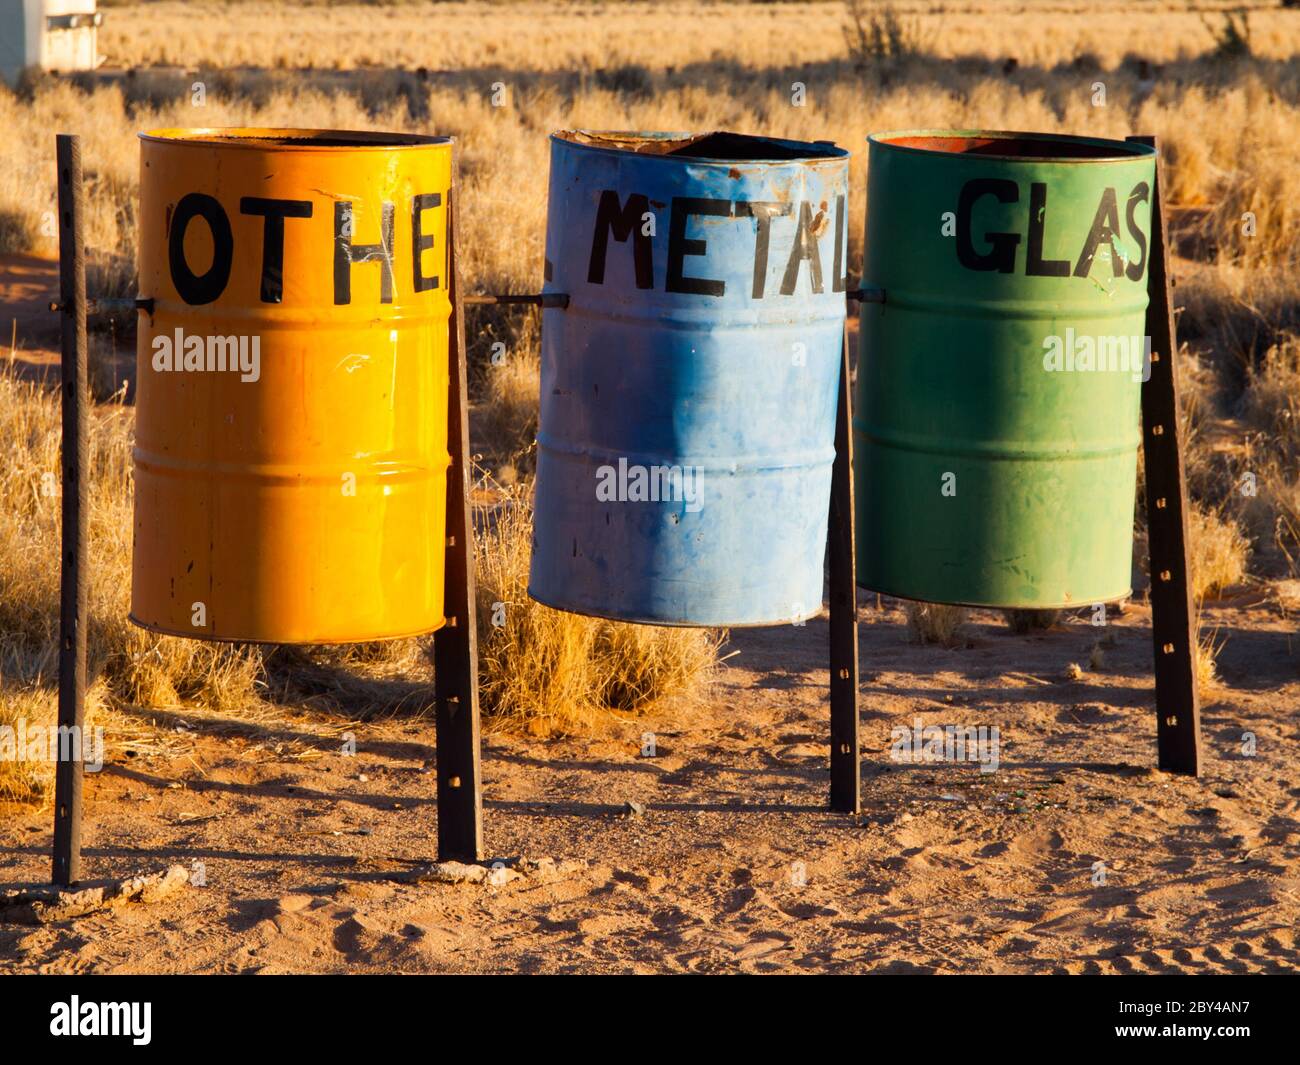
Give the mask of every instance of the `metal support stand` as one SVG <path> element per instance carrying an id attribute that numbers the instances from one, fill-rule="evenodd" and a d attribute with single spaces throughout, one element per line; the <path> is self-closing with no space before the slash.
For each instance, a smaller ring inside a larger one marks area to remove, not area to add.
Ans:
<path id="1" fill-rule="evenodd" d="M 829 627 L 831 738 L 831 778 L 830 807 L 833 811 L 857 814 L 861 811 L 861 787 L 858 694 L 858 632 L 857 628 L 850 369 L 848 329 L 846 320 L 842 352 L 835 435 L 836 456 L 833 467 L 828 532 L 830 618 Z"/>
<path id="2" fill-rule="evenodd" d="M 1135 136 L 1127 139 L 1157 148 L 1157 179 L 1153 191 L 1146 331 L 1151 340 L 1151 373 L 1142 386 L 1141 395 L 1156 693 L 1158 764 L 1162 770 L 1196 776 L 1200 766 L 1200 716 L 1196 677 L 1197 632 L 1189 576 L 1186 489 L 1178 419 L 1177 383 L 1174 362 L 1178 348 L 1171 298 L 1166 225 L 1157 139 L 1152 136 Z"/>
<path id="3" fill-rule="evenodd" d="M 483 857 L 478 672 L 472 515 L 470 509 L 471 468 L 468 421 L 467 371 L 463 303 L 457 271 L 455 211 L 459 189 L 454 176 L 447 203 L 447 280 L 453 317 L 449 325 L 449 375 L 448 440 L 451 462 L 448 472 L 445 573 L 445 625 L 434 636 L 436 714 L 438 860 L 478 861 Z"/>
<path id="4" fill-rule="evenodd" d="M 84 210 L 80 141 L 78 136 L 58 135 L 56 145 L 60 256 L 62 449 L 62 514 L 60 568 L 61 581 L 58 703 L 59 753 L 56 768 L 52 880 L 55 885 L 68 888 L 81 878 L 82 763 L 87 651 L 87 520 L 88 425 L 86 288 L 82 225 Z"/>

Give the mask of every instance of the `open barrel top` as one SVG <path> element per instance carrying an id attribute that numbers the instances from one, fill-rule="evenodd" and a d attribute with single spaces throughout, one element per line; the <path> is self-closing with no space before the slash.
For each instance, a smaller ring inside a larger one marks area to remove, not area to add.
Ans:
<path id="1" fill-rule="evenodd" d="M 1139 143 L 1061 134 L 1034 133 L 1021 131 L 943 130 L 884 131 L 870 135 L 867 142 L 883 147 L 941 155 L 975 156 L 1003 160 L 1028 160 L 1069 163 L 1113 163 L 1146 158 L 1155 155 L 1155 149 Z"/>
<path id="2" fill-rule="evenodd" d="M 552 139 L 600 152 L 624 153 L 647 157 L 666 157 L 693 163 L 732 165 L 736 163 L 771 163 L 830 160 L 848 158 L 849 152 L 829 141 L 803 142 L 722 131 L 704 133 L 620 131 L 563 130 L 552 133 Z"/>
<path id="3" fill-rule="evenodd" d="M 317 129 L 244 127 L 186 128 L 156 129 L 138 134 L 141 140 L 236 148 L 297 150 L 364 149 L 390 151 L 395 149 L 427 147 L 454 143 L 451 137 L 385 132 Z"/>

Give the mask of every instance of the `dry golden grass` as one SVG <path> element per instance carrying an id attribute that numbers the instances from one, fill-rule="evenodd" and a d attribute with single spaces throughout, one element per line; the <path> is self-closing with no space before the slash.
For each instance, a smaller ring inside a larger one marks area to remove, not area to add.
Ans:
<path id="1" fill-rule="evenodd" d="M 501 492 L 499 501 L 479 511 L 480 532 L 477 538 L 477 607 L 482 696 L 486 714 L 499 726 L 541 737 L 589 731 L 611 721 L 613 713 L 643 711 L 663 699 L 696 692 L 715 660 L 720 637 L 706 630 L 629 625 L 553 610 L 527 597 L 532 528 L 531 510 L 525 490 L 517 488 Z"/>
<path id="2" fill-rule="evenodd" d="M 1198 620 L 1198 637 L 1195 658 L 1195 680 L 1199 693 L 1211 692 L 1219 686 L 1220 680 L 1217 671 L 1217 658 L 1226 640 L 1217 638 L 1217 631 L 1205 634 L 1200 633 Z"/>
<path id="3" fill-rule="evenodd" d="M 1232 509 L 1262 551 L 1268 574 L 1294 575 L 1300 571 L 1300 336 L 1286 331 L 1260 355 L 1241 358 L 1246 382 L 1237 407 L 1247 428 L 1239 459 L 1227 467 L 1223 507 Z"/>
<path id="4" fill-rule="evenodd" d="M 909 629 L 913 639 L 922 644 L 936 644 L 944 646 L 951 646 L 958 642 L 961 630 L 968 618 L 968 611 L 965 607 L 916 601 L 906 601 L 904 605 Z"/>
<path id="5" fill-rule="evenodd" d="M 488 340 L 488 361 L 484 372 L 485 380 L 482 390 L 483 426 L 483 444 L 488 447 L 497 466 L 516 470 L 530 470 L 534 464 L 533 448 L 539 420 L 540 364 L 540 338 L 535 311 L 519 315 L 525 321 L 511 344 Z M 496 343 L 502 343 L 504 347 L 493 349 Z"/>
<path id="6" fill-rule="evenodd" d="M 1007 625 L 1016 634 L 1027 634 L 1032 632 L 1049 630 L 1060 621 L 1061 610 L 1021 609 L 1010 609 L 1002 612 Z"/>
<path id="7" fill-rule="evenodd" d="M 245 700 L 260 665 L 255 652 L 149 634 L 128 623 L 131 534 L 131 408 L 118 403 L 98 405 L 91 423 L 89 458 L 89 675 L 105 678 L 114 694 L 139 705 L 170 705 L 185 699 L 219 707 Z M 10 445 L 9 461 L 0 467 L 0 545 L 0 676 L 20 685 L 50 685 L 56 675 L 58 614 L 59 472 L 60 417 L 56 394 L 20 377 L 8 366 L 0 369 L 0 437 Z"/>
<path id="8" fill-rule="evenodd" d="M 330 3 L 328 16 L 299 4 L 257 0 L 198 2 L 167 2 L 110 6 L 100 36 L 101 50 L 119 65 L 237 66 L 354 68 L 400 66 L 443 70 L 586 72 L 639 63 L 656 71 L 730 62 L 747 67 L 766 67 L 777 61 L 815 70 L 844 56 L 845 5 L 839 2 L 701 3 L 697 0 L 633 3 L 591 3 L 539 0 L 500 3 L 376 4 Z M 1251 46 L 1257 55 L 1282 59 L 1292 55 L 1294 17 L 1269 0 L 1169 0 L 1156 4 L 1132 0 L 971 0 L 936 5 L 929 0 L 896 0 L 893 6 L 905 21 L 914 22 L 939 59 L 973 56 L 1001 60 L 1013 54 L 1023 66 L 1055 66 L 1086 55 L 1109 67 L 1140 46 L 1153 63 L 1213 49 L 1224 20 L 1213 12 L 1249 8 Z"/>
<path id="9" fill-rule="evenodd" d="M 1282 449 L 1285 456 L 1292 461 L 1300 458 L 1300 335 L 1286 335 L 1281 342 L 1270 347 L 1257 364 L 1250 367 L 1242 401 L 1243 415 L 1251 426 L 1272 444 Z"/>
<path id="10" fill-rule="evenodd" d="M 1219 255 L 1261 266 L 1296 259 L 1297 147 L 1300 22 L 1289 13 L 1261 10 L 1251 17 L 1257 58 L 1227 62 L 1212 56 L 1213 41 L 1199 12 L 1164 3 L 1165 14 L 1120 5 L 1056 4 L 1037 18 L 1006 2 L 955 4 L 937 14 L 903 3 L 937 32 L 929 54 L 863 72 L 855 68 L 841 30 L 841 4 L 541 5 L 334 6 L 329 13 L 252 2 L 230 5 L 161 3 L 111 9 L 100 48 L 122 64 L 170 62 L 215 73 L 138 78 L 85 95 L 66 83 L 41 83 L 29 100 L 0 92 L 0 126 L 15 131 L 0 182 L 0 214 L 18 242 L 37 232 L 42 248 L 53 250 L 51 131 L 81 132 L 92 185 L 91 245 L 105 262 L 127 270 L 134 257 L 135 132 L 153 125 L 285 124 L 443 132 L 460 138 L 464 183 L 464 257 L 470 283 L 495 290 L 528 289 L 540 281 L 549 131 L 561 127 L 691 129 L 729 127 L 807 139 L 832 138 L 852 149 L 853 216 L 861 219 L 865 192 L 863 139 L 873 130 L 927 126 L 1010 127 L 1120 137 L 1136 130 L 1158 133 L 1168 151 L 1172 200 L 1205 208 L 1203 240 Z M 282 69 L 335 63 L 350 67 L 383 66 L 340 76 Z M 1136 42 L 1147 60 L 1167 64 L 1151 84 L 1142 78 Z M 1240 215 L 1255 210 L 1256 236 L 1242 235 Z M 191 105 L 194 79 L 208 85 L 203 107 Z M 807 85 L 806 106 L 791 105 L 793 82 Z M 1003 73 L 1009 40 L 1015 42 L 1019 67 Z M 860 262 L 860 226 L 851 228 L 851 259 Z M 1092 105 L 1097 80 L 1106 83 L 1106 107 Z M 493 85 L 506 87 L 505 107 L 492 106 Z M 255 64 L 268 72 L 221 72 L 237 64 Z M 432 71 L 425 81 L 401 73 L 418 65 Z M 1147 18 L 1160 32 L 1141 32 Z"/>
<path id="11" fill-rule="evenodd" d="M 54 765 L 49 760 L 28 758 L 15 749 L 20 728 L 30 729 L 34 726 L 49 728 L 56 720 L 55 695 L 51 690 L 34 687 L 10 687 L 0 686 L 0 729 L 10 730 L 8 742 L 15 744 L 14 759 L 0 762 L 0 801 L 34 801 L 48 794 L 53 779 Z"/>
<path id="12" fill-rule="evenodd" d="M 37 684 L 13 684 L 0 675 L 0 750 L 5 758 L 0 763 L 0 801 L 47 803 L 52 797 L 56 762 L 48 757 L 49 733 L 57 728 L 57 695 L 54 689 Z M 178 752 L 186 741 L 141 715 L 117 709 L 107 685 L 102 678 L 89 686 L 86 694 L 83 756 L 88 771 L 96 773 L 95 755 L 101 755 L 105 763 L 124 752 L 140 755 Z M 19 752 L 18 740 L 27 739 L 26 750 Z"/>
<path id="13" fill-rule="evenodd" d="M 1188 523 L 1190 566 L 1193 597 L 1198 603 L 1242 582 L 1246 576 L 1250 547 L 1250 543 L 1237 522 L 1217 511 L 1194 504 L 1189 507 Z"/>
<path id="14" fill-rule="evenodd" d="M 1300 481 L 1292 471 L 1289 475 L 1277 463 L 1265 463 L 1264 473 L 1258 483 L 1258 496 L 1248 500 L 1245 510 L 1247 520 L 1257 541 L 1270 544 L 1285 562 L 1278 570 L 1284 575 L 1300 574 Z"/>
<path id="15" fill-rule="evenodd" d="M 128 623 L 131 538 L 131 408 L 118 402 L 97 405 L 91 423 L 89 457 L 89 678 L 97 699 L 108 708 L 172 708 L 185 705 L 207 713 L 250 717 L 267 716 L 261 693 L 269 678 L 264 650 L 152 635 Z M 42 724 L 53 712 L 57 676 L 59 497 L 60 416 L 56 393 L 19 376 L 10 364 L 0 365 L 0 437 L 9 447 L 7 460 L 0 468 L 0 652 L 0 726 L 20 719 Z M 418 649 L 415 640 L 386 644 L 364 661 L 365 648 L 334 652 L 332 662 L 361 668 L 373 678 L 366 691 L 372 710 L 390 700 L 380 681 L 395 663 L 412 661 Z M 49 766 L 0 760 L 0 793 L 36 797 L 47 780 Z M 138 716 L 105 716 L 111 725 L 107 742 L 120 748 L 140 727 Z"/>

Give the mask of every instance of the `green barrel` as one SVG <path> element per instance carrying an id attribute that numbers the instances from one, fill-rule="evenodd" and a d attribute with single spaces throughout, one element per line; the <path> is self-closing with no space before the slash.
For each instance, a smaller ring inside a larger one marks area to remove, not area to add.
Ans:
<path id="1" fill-rule="evenodd" d="M 1154 149 L 1128 142 L 1016 132 L 910 131 L 870 136 L 864 287 L 884 289 L 883 303 L 864 302 L 854 422 L 859 584 L 879 592 L 925 601 L 1009 608 L 1056 608 L 1111 601 L 1129 595 L 1141 380 L 1150 367 L 1145 322 Z"/>

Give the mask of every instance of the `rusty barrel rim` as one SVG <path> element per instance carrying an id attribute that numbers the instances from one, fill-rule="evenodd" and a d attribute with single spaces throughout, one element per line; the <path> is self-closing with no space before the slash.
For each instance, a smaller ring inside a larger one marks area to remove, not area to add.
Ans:
<path id="1" fill-rule="evenodd" d="M 961 159 L 966 162 L 985 160 L 992 162 L 1031 162 L 1087 165 L 1100 164 L 1145 163 L 1156 156 L 1155 148 L 1140 143 L 1067 134 L 997 130 L 928 128 L 877 132 L 869 135 L 867 139 L 869 146 L 939 158 Z M 956 150 L 929 143 L 906 143 L 910 141 L 937 142 L 983 142 L 980 147 L 990 147 L 1002 143 L 1024 147 L 1043 145 L 1044 152 L 1017 151 L 999 152 Z"/>
<path id="2" fill-rule="evenodd" d="M 560 142 L 573 149 L 695 166 L 734 167 L 738 164 L 778 165 L 784 163 L 811 163 L 847 160 L 851 153 L 830 141 L 802 141 L 717 130 L 703 133 L 683 131 L 638 131 L 567 129 L 552 132 L 550 142 Z M 743 152 L 743 146 L 752 146 L 753 151 Z M 693 146 L 698 146 L 699 152 L 688 150 Z"/>
<path id="3" fill-rule="evenodd" d="M 143 141 L 211 148 L 254 149 L 284 151 L 332 152 L 351 151 L 389 151 L 452 145 L 456 142 L 451 136 L 346 130 L 287 127 L 164 127 L 137 133 L 138 138 Z"/>

